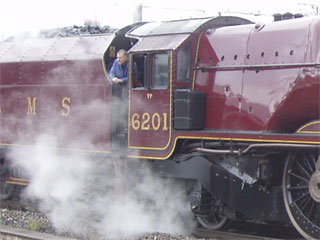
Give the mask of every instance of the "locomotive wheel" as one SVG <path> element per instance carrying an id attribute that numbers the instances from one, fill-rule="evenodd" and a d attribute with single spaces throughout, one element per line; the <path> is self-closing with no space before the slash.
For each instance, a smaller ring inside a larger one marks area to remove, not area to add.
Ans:
<path id="1" fill-rule="evenodd" d="M 292 223 L 301 235 L 307 239 L 320 239 L 320 157 L 319 152 L 305 152 L 301 151 L 299 152 L 291 152 L 285 164 L 283 178 L 283 196 L 287 212 Z"/>
<path id="2" fill-rule="evenodd" d="M 215 211 L 213 212 L 209 215 L 204 215 L 206 216 L 200 215 L 196 216 L 196 218 L 199 224 L 204 228 L 210 230 L 221 230 L 225 229 L 229 226 L 230 220 L 228 217 L 223 214 L 222 210 L 222 206 L 216 201 Z"/>
<path id="3" fill-rule="evenodd" d="M 229 224 L 229 219 L 225 216 L 219 214 L 215 214 L 215 216 L 197 216 L 197 220 L 200 225 L 204 228 L 210 230 L 222 230 L 226 228 Z"/>

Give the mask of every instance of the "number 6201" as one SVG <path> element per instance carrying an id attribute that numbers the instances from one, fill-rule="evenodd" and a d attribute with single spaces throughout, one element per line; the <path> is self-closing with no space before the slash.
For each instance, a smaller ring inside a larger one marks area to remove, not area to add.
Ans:
<path id="1" fill-rule="evenodd" d="M 131 118 L 131 125 L 134 130 L 142 130 L 146 131 L 151 130 L 157 131 L 161 129 L 161 130 L 166 131 L 168 130 L 168 120 L 167 113 L 165 113 L 165 112 L 161 114 L 156 112 L 152 114 L 152 115 L 146 112 L 141 114 L 137 113 L 133 113 L 132 117 Z"/>

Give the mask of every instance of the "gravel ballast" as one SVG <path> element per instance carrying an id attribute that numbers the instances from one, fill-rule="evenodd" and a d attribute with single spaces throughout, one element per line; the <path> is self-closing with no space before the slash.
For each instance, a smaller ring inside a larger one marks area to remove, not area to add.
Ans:
<path id="1" fill-rule="evenodd" d="M 95 240 L 110 239 L 106 236 L 102 236 L 98 234 L 93 232 L 89 234 L 91 236 L 80 236 L 76 234 L 68 232 L 61 233 L 56 230 L 50 221 L 50 219 L 43 213 L 36 211 L 12 210 L 5 208 L 0 208 L 0 225 L 5 226 L 39 232 L 61 236 L 71 238 L 85 240 Z M 193 236 L 185 236 L 181 235 L 177 236 L 174 236 L 170 234 L 155 232 L 157 233 L 141 233 L 140 235 L 123 238 L 117 238 L 117 239 L 140 240 L 191 240 L 198 239 Z"/>

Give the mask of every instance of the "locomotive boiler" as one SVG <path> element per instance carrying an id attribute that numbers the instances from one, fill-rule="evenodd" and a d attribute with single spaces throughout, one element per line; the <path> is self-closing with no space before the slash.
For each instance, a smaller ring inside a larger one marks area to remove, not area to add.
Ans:
<path id="1" fill-rule="evenodd" d="M 304 18 L 264 24 L 255 24 L 236 16 L 160 22 L 140 23 L 129 26 L 109 35 L 40 39 L 29 41 L 7 41 L 0 44 L 0 140 L 2 169 L 6 166 L 5 152 L 11 148 L 20 148 L 32 146 L 38 133 L 55 134 L 59 126 L 66 126 L 58 136 L 57 149 L 95 154 L 108 158 L 123 149 L 123 158 L 149 161 L 155 174 L 184 181 L 193 213 L 201 226 L 210 229 L 225 229 L 232 220 L 272 223 L 291 224 L 307 239 L 320 239 L 320 18 Z M 120 87 L 111 84 L 108 72 L 118 49 L 126 49 L 129 53 L 129 85 Z M 10 184 L 27 184 L 26 180 L 11 175 L 2 170 L 2 186 L 8 191 Z M 138 76 L 132 73 L 133 64 L 137 64 Z M 83 141 L 73 142 L 74 135 Z"/>

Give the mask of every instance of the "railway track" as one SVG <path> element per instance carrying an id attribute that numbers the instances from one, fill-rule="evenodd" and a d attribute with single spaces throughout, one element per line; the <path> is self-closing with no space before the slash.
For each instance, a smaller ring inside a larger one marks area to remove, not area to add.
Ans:
<path id="1" fill-rule="evenodd" d="M 233 232 L 211 231 L 199 228 L 197 228 L 193 231 L 193 235 L 197 238 L 203 238 L 217 240 L 271 240 L 302 240 L 298 238 L 290 236 L 284 238 L 278 237 L 268 237 L 265 233 L 265 236 L 261 236 L 262 234 L 251 233 L 252 231 L 244 231 L 240 233 L 235 231 Z M 11 239 L 19 240 L 32 239 L 30 240 L 62 239 L 69 240 L 72 238 L 67 238 L 59 237 L 52 235 L 27 230 L 5 226 L 0 226 L 0 240 L 13 240 Z M 0 202 L 0 207 L 9 209 L 13 210 L 28 211 L 37 211 L 37 203 L 32 203 L 6 200 Z M 250 234 L 245 233 L 250 232 Z M 169 239 L 174 239 L 173 237 Z M 183 239 L 182 237 L 178 239 Z M 190 237 L 187 238 L 190 239 Z"/>
<path id="2" fill-rule="evenodd" d="M 37 205 L 36 203 L 24 202 L 9 200 L 4 200 L 0 202 L 0 206 L 1 208 L 5 208 L 13 210 L 22 210 L 33 211 L 37 211 Z"/>
<path id="3" fill-rule="evenodd" d="M 253 234 L 248 234 L 231 232 L 213 231 L 212 231 L 199 228 L 195 229 L 193 234 L 197 237 L 204 238 L 214 239 L 221 240 L 231 240 L 229 239 L 236 240 L 290 240 L 304 240 L 301 238 L 278 238 L 270 237 L 260 236 Z"/>
<path id="4" fill-rule="evenodd" d="M 71 240 L 71 238 L 67 238 L 59 236 L 56 236 L 48 234 L 37 232 L 35 232 L 23 229 L 19 229 L 6 226 L 0 226 L 0 239 L 3 240 Z"/>
<path id="5" fill-rule="evenodd" d="M 13 240 L 11 239 L 20 240 L 71 240 L 75 238 L 68 238 L 57 236 L 36 232 L 34 232 L 22 229 L 18 229 L 5 226 L 0 226 L 0 239 L 3 240 Z M 236 240 L 283 240 L 283 238 L 273 238 L 257 236 L 236 233 L 224 232 L 215 231 L 215 232 L 203 230 L 204 229 L 197 229 L 194 233 L 196 237 L 219 240 L 231 240 L 229 239 Z M 183 238 L 178 238 L 181 239 Z M 299 239 L 294 239 L 297 240 Z"/>

